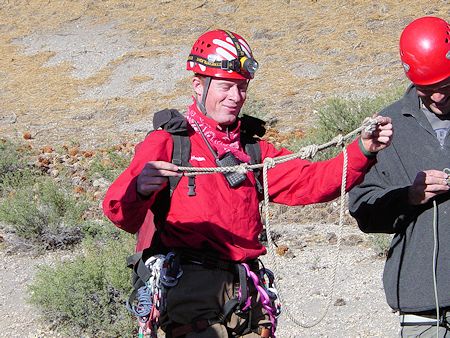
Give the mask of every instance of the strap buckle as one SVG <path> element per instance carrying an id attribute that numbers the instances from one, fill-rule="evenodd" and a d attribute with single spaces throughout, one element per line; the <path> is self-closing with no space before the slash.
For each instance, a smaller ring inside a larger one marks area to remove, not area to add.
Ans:
<path id="1" fill-rule="evenodd" d="M 222 60 L 221 63 L 221 67 L 219 67 L 223 70 L 229 70 L 233 71 L 238 72 L 241 70 L 241 66 L 239 61 L 238 59 L 234 59 L 232 60 Z"/>

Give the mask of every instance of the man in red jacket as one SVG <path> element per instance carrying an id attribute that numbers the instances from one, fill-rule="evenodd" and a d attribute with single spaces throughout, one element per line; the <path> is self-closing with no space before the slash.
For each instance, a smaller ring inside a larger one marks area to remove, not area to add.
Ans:
<path id="1" fill-rule="evenodd" d="M 179 253 L 183 273 L 176 286 L 167 291 L 167 310 L 161 316 L 161 325 L 168 337 L 227 337 L 231 335 L 250 337 L 273 336 L 275 328 L 263 307 L 254 302 L 243 311 L 242 307 L 222 319 L 224 304 L 233 297 L 236 285 L 239 286 L 232 266 L 244 263 L 257 270 L 256 259 L 267 252 L 258 239 L 262 226 L 258 205 L 261 199 L 255 187 L 257 179 L 252 172 L 247 172 L 239 183 L 233 185 L 221 172 L 195 176 L 195 192 L 190 191 L 194 185 L 172 164 L 173 138 L 166 130 L 155 130 L 140 144 L 130 165 L 109 188 L 103 204 L 104 212 L 118 227 L 132 233 L 138 232 L 137 251 L 149 247 L 153 230 L 153 218 L 159 233 L 159 241 L 165 249 Z M 187 62 L 187 69 L 195 72 L 192 81 L 194 101 L 185 114 L 191 147 L 189 163 L 195 167 L 216 167 L 217 159 L 231 156 L 236 163 L 250 162 L 250 158 L 241 144 L 241 122 L 238 115 L 246 99 L 249 81 L 253 78 L 258 65 L 247 42 L 239 35 L 225 30 L 214 30 L 201 35 L 193 46 Z M 296 159 L 277 165 L 268 171 L 268 181 L 270 201 L 288 205 L 301 205 L 330 201 L 340 194 L 343 159 L 342 154 L 331 160 L 313 163 L 302 159 Z M 364 135 L 347 147 L 348 159 L 347 191 L 361 181 L 365 173 L 376 162 L 376 153 L 389 145 L 393 131 L 389 118 L 378 117 L 378 125 L 373 133 Z M 168 211 L 161 220 L 156 206 L 167 196 L 168 177 L 182 176 L 171 197 Z M 292 153 L 285 149 L 277 149 L 265 140 L 259 140 L 261 159 L 272 158 Z"/>

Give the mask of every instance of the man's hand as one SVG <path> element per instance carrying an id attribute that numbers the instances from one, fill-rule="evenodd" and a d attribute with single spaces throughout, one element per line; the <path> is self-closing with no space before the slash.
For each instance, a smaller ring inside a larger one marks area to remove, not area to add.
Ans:
<path id="1" fill-rule="evenodd" d="M 367 152 L 375 153 L 387 147 L 391 142 L 393 134 L 393 127 L 391 122 L 391 118 L 387 117 L 380 116 L 376 116 L 377 124 L 375 129 L 372 133 L 364 132 L 361 135 L 362 143 Z"/>
<path id="2" fill-rule="evenodd" d="M 151 161 L 146 163 L 143 169 L 139 175 L 137 179 L 137 191 L 140 195 L 144 196 L 148 196 L 152 193 L 162 190 L 167 184 L 169 176 L 179 176 L 183 175 L 179 172 L 177 172 L 178 168 L 177 166 L 171 163 L 162 161 Z"/>
<path id="3" fill-rule="evenodd" d="M 436 170 L 426 170 L 417 174 L 415 179 L 413 183 L 409 188 L 408 193 L 408 200 L 411 205 L 419 205 L 424 204 L 436 196 L 443 193 L 448 192 L 450 188 L 447 183 L 448 176 L 445 172 Z"/>

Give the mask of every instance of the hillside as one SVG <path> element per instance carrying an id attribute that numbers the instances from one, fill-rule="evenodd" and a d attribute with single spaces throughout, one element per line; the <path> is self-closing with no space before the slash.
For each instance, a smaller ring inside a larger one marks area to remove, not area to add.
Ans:
<path id="1" fill-rule="evenodd" d="M 185 69 L 185 60 L 196 37 L 208 29 L 225 28 L 239 32 L 250 42 L 260 67 L 249 93 L 251 98 L 261 104 L 264 116 L 279 118 L 277 128 L 283 132 L 307 128 L 314 120 L 315 109 L 328 98 L 335 96 L 359 98 L 371 96 L 406 83 L 398 59 L 397 42 L 400 31 L 413 18 L 423 15 L 449 16 L 448 1 L 387 1 L 376 3 L 365 1 L 214 1 L 202 0 L 180 1 L 44 1 L 3 1 L 0 10 L 0 65 L 2 81 L 0 92 L 0 134 L 4 137 L 18 137 L 28 130 L 36 144 L 77 142 L 88 148 L 130 140 L 139 140 L 149 128 L 151 113 L 166 107 L 184 108 L 190 101 L 189 73 Z"/>

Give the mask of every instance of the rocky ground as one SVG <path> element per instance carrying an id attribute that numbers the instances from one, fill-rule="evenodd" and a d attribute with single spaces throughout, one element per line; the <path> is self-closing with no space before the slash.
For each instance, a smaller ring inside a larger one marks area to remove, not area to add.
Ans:
<path id="1" fill-rule="evenodd" d="M 185 59 L 193 42 L 200 33 L 213 28 L 227 28 L 243 34 L 251 44 L 261 67 L 250 88 L 250 111 L 258 107 L 259 117 L 277 120 L 276 131 L 285 139 L 302 133 L 313 125 L 318 107 L 331 97 L 365 98 L 406 85 L 398 58 L 397 41 L 402 28 L 414 18 L 424 15 L 450 16 L 449 0 L 384 1 L 380 2 L 315 0 L 307 1 L 162 0 L 146 1 L 39 1 L 0 1 L 0 134 L 2 138 L 25 139 L 35 148 L 57 147 L 76 148 L 88 153 L 109 145 L 134 143 L 143 138 L 150 127 L 151 116 L 154 111 L 167 107 L 182 109 L 190 102 L 189 74 L 184 71 Z M 285 216 L 292 211 L 283 210 L 282 216 L 276 215 L 273 226 L 279 237 L 277 241 L 288 249 L 283 256 L 277 256 L 282 296 L 286 301 L 286 306 L 298 320 L 307 324 L 321 316 L 331 295 L 331 305 L 324 320 L 310 329 L 297 328 L 284 314 L 280 320 L 279 337 L 395 337 L 397 330 L 396 317 L 385 304 L 381 280 L 383 263 L 350 219 L 344 228 L 335 285 L 331 288 L 335 254 L 336 211 L 328 208 L 321 224 L 311 222 L 307 217 L 294 220 Z M 25 288 L 33 278 L 36 267 L 62 259 L 68 253 L 54 253 L 38 257 L 26 252 L 9 252 L 7 235 L 0 232 L 0 270 L 0 337 L 58 337 L 38 321 L 38 311 L 27 304 Z M 302 215 L 318 212 L 307 208 Z"/>
<path id="2" fill-rule="evenodd" d="M 278 273 L 281 297 L 284 301 L 284 309 L 279 321 L 278 337 L 285 338 L 330 337 L 395 337 L 398 330 L 397 316 L 391 311 L 385 302 L 381 279 L 384 259 L 379 257 L 373 249 L 369 248 L 367 239 L 352 225 L 346 225 L 342 228 L 333 224 L 295 224 L 287 222 L 275 222 L 272 226 L 278 246 L 286 248 L 282 255 L 276 255 L 275 260 L 269 257 L 264 257 L 265 264 Z M 37 256 L 30 253 L 10 253 L 3 249 L 0 253 L 0 268 L 2 277 L 0 281 L 0 337 L 10 338 L 15 337 L 51 338 L 62 337 L 39 320 L 39 313 L 26 302 L 27 297 L 26 288 L 33 278 L 36 267 L 42 264 L 52 264 L 59 260 L 67 258 L 70 253 L 54 253 Z M 336 245 L 337 235 L 342 241 L 339 252 Z M 324 315 L 324 319 L 310 328 L 303 328 L 313 324 Z M 302 327 L 290 320 L 291 315 Z M 333 282 L 334 271 L 336 277 Z"/>

